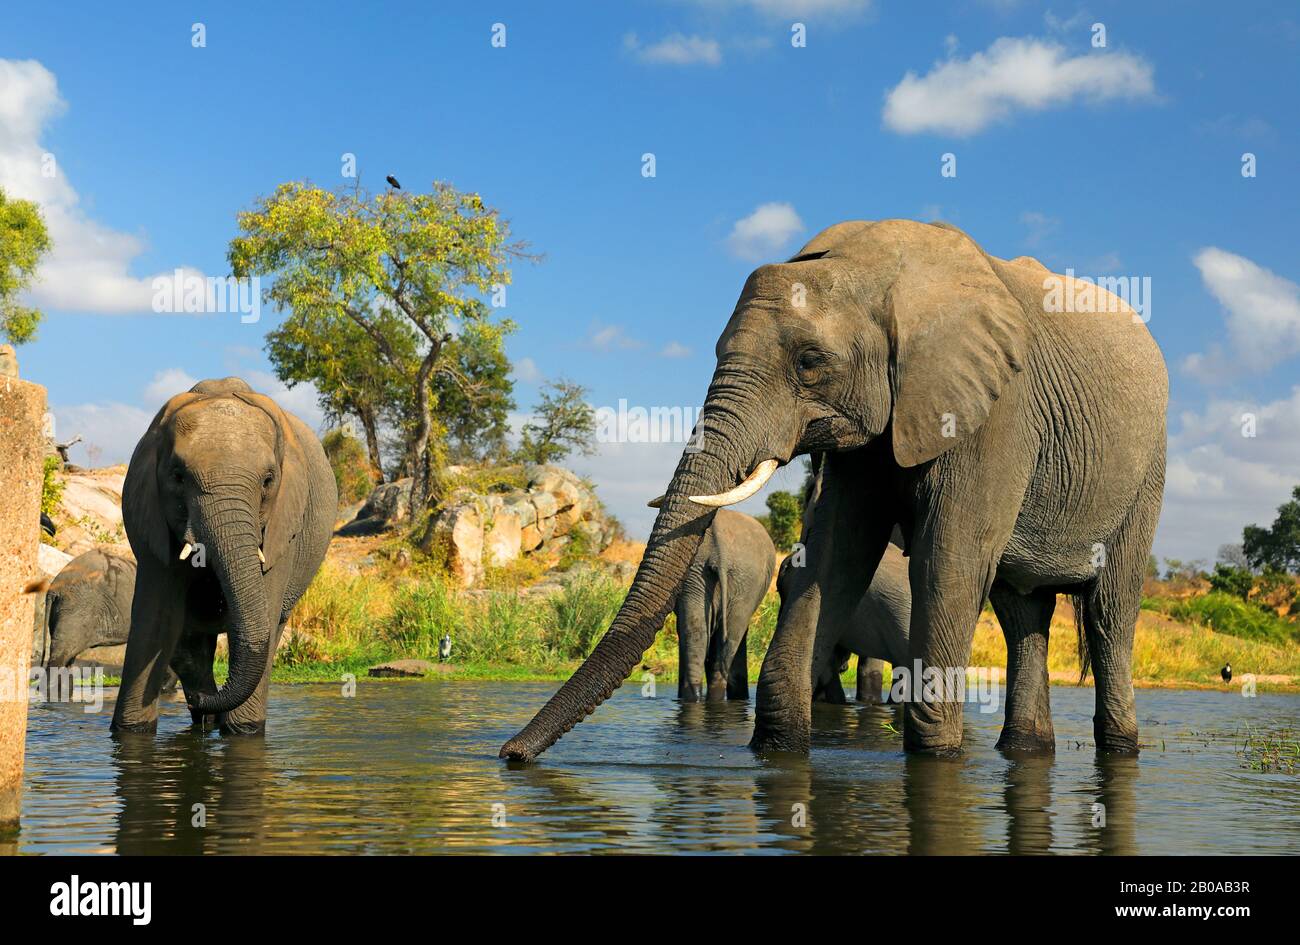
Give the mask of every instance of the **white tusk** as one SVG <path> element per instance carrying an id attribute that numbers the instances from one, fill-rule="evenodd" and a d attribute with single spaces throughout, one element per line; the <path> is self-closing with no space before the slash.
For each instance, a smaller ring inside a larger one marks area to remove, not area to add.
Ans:
<path id="1" fill-rule="evenodd" d="M 778 460 L 768 459 L 758 464 L 744 481 L 732 489 L 720 494 L 703 496 L 691 496 L 690 501 L 700 505 L 712 507 L 724 507 L 744 501 L 759 491 L 767 482 L 779 467 Z"/>
<path id="2" fill-rule="evenodd" d="M 264 565 L 266 562 L 263 551 L 259 546 L 257 553 L 260 562 Z"/>
<path id="3" fill-rule="evenodd" d="M 183 561 L 187 559 L 191 553 L 192 549 L 192 545 L 187 541 L 180 552 L 179 559 Z"/>
<path id="4" fill-rule="evenodd" d="M 663 502 L 666 498 L 666 495 L 662 495 L 647 502 L 647 507 L 657 509 L 661 507 Z"/>

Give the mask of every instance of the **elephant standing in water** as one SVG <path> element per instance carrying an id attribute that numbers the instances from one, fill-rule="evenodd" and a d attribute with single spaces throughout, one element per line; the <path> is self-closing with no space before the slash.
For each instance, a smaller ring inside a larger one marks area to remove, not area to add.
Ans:
<path id="1" fill-rule="evenodd" d="M 766 595 L 776 567 L 776 551 L 768 532 L 758 521 L 741 513 L 719 510 L 698 549 L 679 592 L 675 608 L 679 648 L 679 698 L 685 701 L 748 699 L 749 691 L 746 639 L 750 620 Z"/>
<path id="2" fill-rule="evenodd" d="M 608 633 L 585 662 L 526 727 L 501 748 L 503 758 L 531 761 L 615 691 L 653 641 L 716 509 L 749 498 L 780 467 L 804 452 L 825 451 L 824 481 L 807 541 L 807 567 L 792 570 L 790 594 L 759 677 L 753 749 L 809 750 L 813 685 L 834 656 L 834 630 L 850 620 L 897 524 L 907 544 L 912 601 L 908 662 L 923 669 L 904 710 L 904 747 L 911 751 L 949 753 L 961 746 L 963 709 L 954 681 L 963 678 L 980 609 L 989 597 L 1011 645 L 1003 747 L 1049 749 L 1054 745 L 1045 694 L 1047 636 L 1057 592 L 1075 594 L 1096 677 L 1094 733 L 1100 751 L 1137 751 L 1138 736 L 1130 667 L 1143 575 L 1162 499 L 1168 381 L 1162 357 L 1139 315 L 1093 283 L 1053 275 L 1035 260 L 993 258 L 951 225 L 889 220 L 841 223 L 822 232 L 787 263 L 762 266 L 751 275 L 716 347 L 718 360 L 700 418 L 700 447 L 683 452 L 632 586 Z"/>
<path id="3" fill-rule="evenodd" d="M 28 585 L 27 592 L 45 593 L 44 622 L 48 641 L 41 651 L 33 654 L 33 665 L 39 662 L 48 667 L 67 668 L 84 651 L 94 647 L 119 645 L 127 641 L 137 564 L 129 556 L 95 548 L 70 560 L 54 578 Z"/>
<path id="4" fill-rule="evenodd" d="M 123 679 L 112 722 L 114 731 L 155 732 L 158 692 L 168 664 L 180 678 L 195 725 L 201 726 L 214 714 L 224 734 L 251 734 L 263 731 L 272 660 L 284 623 L 324 559 L 337 509 L 336 482 L 318 439 L 307 426 L 236 377 L 198 382 L 190 391 L 171 398 L 154 419 L 134 451 L 124 485 L 122 517 L 138 566 Z M 211 669 L 219 632 L 228 632 L 230 668 L 227 682 L 218 689 Z"/>

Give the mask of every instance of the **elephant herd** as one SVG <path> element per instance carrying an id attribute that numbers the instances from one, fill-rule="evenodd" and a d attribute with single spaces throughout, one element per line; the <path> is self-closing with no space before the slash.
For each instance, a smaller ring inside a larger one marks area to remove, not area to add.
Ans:
<path id="1" fill-rule="evenodd" d="M 1163 492 L 1167 379 L 1162 357 L 1142 320 L 1121 301 L 1088 282 L 1065 289 L 1092 292 L 1093 305 L 1054 306 L 1044 288 L 1056 277 L 1034 259 L 999 260 L 951 225 L 890 220 L 841 223 L 820 233 L 788 262 L 760 267 L 750 276 L 722 336 L 698 429 L 669 483 L 637 574 L 609 630 L 588 658 L 500 753 L 506 759 L 531 762 L 613 693 L 641 660 L 671 609 L 677 609 L 680 699 L 748 698 L 746 630 L 776 571 L 775 548 L 758 522 L 724 508 L 753 496 L 779 467 L 806 453 L 815 459 L 798 554 L 781 565 L 778 623 L 758 680 L 752 748 L 807 752 L 814 700 L 844 701 L 838 677 L 850 653 L 859 654 L 860 690 L 871 687 L 870 658 L 888 661 L 909 680 L 902 699 L 904 749 L 938 754 L 961 748 L 963 705 L 950 680 L 965 672 L 978 615 L 990 601 L 1006 636 L 1008 666 L 1002 749 L 1050 751 L 1054 745 L 1046 658 L 1049 629 L 1058 593 L 1074 599 L 1081 647 L 1096 680 L 1095 741 L 1100 751 L 1135 752 L 1139 743 L 1129 660 L 1142 583 Z M 122 563 L 101 561 L 100 596 L 112 597 L 92 623 L 131 628 L 113 729 L 151 732 L 169 669 L 179 677 L 195 725 L 244 735 L 264 728 L 271 665 L 279 633 L 325 557 L 337 505 L 335 481 L 318 440 L 304 424 L 236 378 L 201 382 L 162 407 L 132 455 L 123 491 L 123 522 L 138 564 L 131 582 Z M 49 620 L 72 627 L 77 605 L 55 579 Z M 231 671 L 220 688 L 211 673 L 217 635 L 228 633 Z"/>

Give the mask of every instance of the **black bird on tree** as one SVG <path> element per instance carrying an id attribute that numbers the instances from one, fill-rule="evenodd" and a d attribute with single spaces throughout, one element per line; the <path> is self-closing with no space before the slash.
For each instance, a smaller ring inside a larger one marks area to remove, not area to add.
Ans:
<path id="1" fill-rule="evenodd" d="M 400 190 L 402 189 L 400 184 L 392 174 L 386 176 L 386 181 L 393 189 Z"/>
<path id="2" fill-rule="evenodd" d="M 1228 661 L 1221 670 L 1221 678 L 1226 682 L 1230 682 L 1232 678 L 1232 671 L 1230 663 Z"/>

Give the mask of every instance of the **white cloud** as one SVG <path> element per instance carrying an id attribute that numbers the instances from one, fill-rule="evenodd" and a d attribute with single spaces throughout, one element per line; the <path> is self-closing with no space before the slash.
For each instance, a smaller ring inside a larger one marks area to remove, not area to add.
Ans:
<path id="1" fill-rule="evenodd" d="M 1026 211 L 1021 214 L 1020 221 L 1029 230 L 1023 243 L 1032 249 L 1039 247 L 1047 237 L 1059 228 L 1061 220 L 1037 211 Z"/>
<path id="2" fill-rule="evenodd" d="M 160 407 L 173 396 L 189 390 L 199 381 L 180 368 L 170 368 L 156 373 L 144 392 L 143 399 L 145 406 L 154 409 Z"/>
<path id="3" fill-rule="evenodd" d="M 55 76 L 39 62 L 0 59 L 0 186 L 10 196 L 38 202 L 53 244 L 29 296 L 36 305 L 49 309 L 98 313 L 146 312 L 152 310 L 152 276 L 138 277 L 129 274 L 132 263 L 145 251 L 142 238 L 115 230 L 88 217 L 80 206 L 80 198 L 67 179 L 54 153 L 54 176 L 44 176 L 48 151 L 38 141 L 45 126 L 65 110 L 66 105 L 59 95 Z M 174 266 L 159 275 L 171 276 Z"/>
<path id="4" fill-rule="evenodd" d="M 512 372 L 517 381 L 527 384 L 537 384 L 544 380 L 544 376 L 534 361 L 531 357 L 523 357 L 513 363 Z"/>
<path id="5" fill-rule="evenodd" d="M 1238 367 L 1256 371 L 1265 371 L 1300 352 L 1300 286 L 1243 257 L 1215 247 L 1207 247 L 1198 252 L 1193 260 L 1207 289 L 1225 310 L 1228 336 L 1233 355 L 1230 359 L 1221 346 L 1215 346 L 1206 354 L 1192 354 L 1183 363 L 1183 370 L 1207 382 L 1220 380 L 1233 370 L 1233 361 Z"/>
<path id="6" fill-rule="evenodd" d="M 640 348 L 644 343 L 629 336 L 621 325 L 602 325 L 597 323 L 591 329 L 582 346 L 599 352 L 606 353 L 616 350 L 627 350 Z"/>
<path id="7" fill-rule="evenodd" d="M 898 85 L 887 92 L 882 118 L 886 128 L 904 134 L 935 132 L 967 137 L 993 123 L 1008 118 L 1016 109 L 1039 111 L 1080 99 L 1093 104 L 1114 99 L 1147 100 L 1155 98 L 1153 67 L 1138 56 L 1123 52 L 1096 52 L 1070 57 L 1062 45 L 1037 39 L 1002 37 L 985 50 L 964 60 L 950 57 L 921 77 L 909 71 Z"/>
<path id="8" fill-rule="evenodd" d="M 1242 400 L 1212 399 L 1201 412 L 1186 412 L 1171 420 L 1171 428 L 1177 420 L 1177 430 L 1170 435 L 1163 513 L 1157 535 L 1156 552 L 1161 557 L 1212 561 L 1219 545 L 1239 542 L 1245 524 L 1271 524 L 1277 507 L 1287 500 L 1300 475 L 1300 385 L 1283 399 L 1263 404 Z M 1255 436 L 1243 436 L 1246 414 L 1254 416 Z"/>
<path id="9" fill-rule="evenodd" d="M 790 203 L 772 202 L 760 205 L 753 213 L 735 222 L 727 241 L 730 251 L 740 258 L 755 261 L 766 259 L 778 254 L 788 241 L 806 227 Z"/>
<path id="10" fill-rule="evenodd" d="M 674 340 L 669 342 L 664 347 L 660 352 L 661 356 L 667 358 L 685 358 L 690 356 L 692 352 L 690 348 Z"/>
<path id="11" fill-rule="evenodd" d="M 722 61 L 721 47 L 716 40 L 694 35 L 672 34 L 657 42 L 643 46 L 635 33 L 627 33 L 624 38 L 624 48 L 643 62 L 653 64 L 686 65 L 703 64 L 717 67 Z"/>

